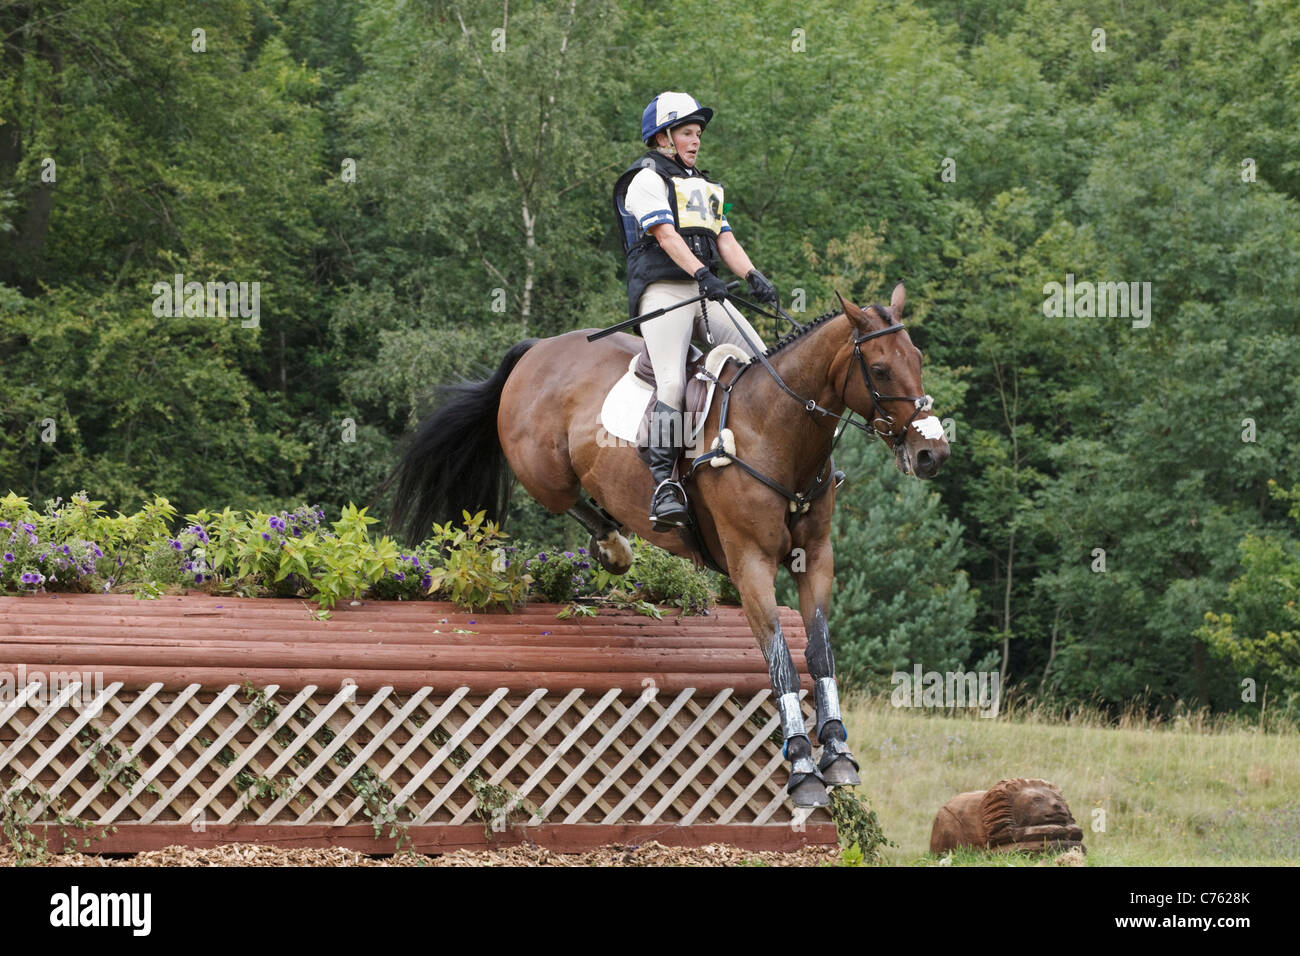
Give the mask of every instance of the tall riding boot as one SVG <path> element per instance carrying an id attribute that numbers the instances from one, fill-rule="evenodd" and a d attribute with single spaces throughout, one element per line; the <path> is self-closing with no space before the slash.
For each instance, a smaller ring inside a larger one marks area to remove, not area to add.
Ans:
<path id="1" fill-rule="evenodd" d="M 649 437 L 649 465 L 656 486 L 651 505 L 649 518 L 655 531 L 665 531 L 675 528 L 686 527 L 689 519 L 684 488 L 671 479 L 674 464 L 684 447 L 684 414 L 663 401 L 657 401 L 652 416 Z"/>

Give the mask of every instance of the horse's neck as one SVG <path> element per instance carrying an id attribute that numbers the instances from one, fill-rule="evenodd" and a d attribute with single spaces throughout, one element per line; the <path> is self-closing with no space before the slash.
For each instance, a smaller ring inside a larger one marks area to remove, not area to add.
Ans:
<path id="1" fill-rule="evenodd" d="M 784 436 L 780 444 L 789 450 L 802 469 L 824 461 L 820 456 L 833 433 L 835 420 L 821 418 L 812 419 L 803 404 L 785 392 L 763 367 L 749 369 L 743 380 L 748 379 L 746 393 L 737 397 L 757 416 L 752 421 L 760 433 Z M 771 356 L 769 362 L 792 392 L 804 401 L 811 399 L 831 412 L 838 414 L 844 409 L 832 381 L 832 366 L 840 347 L 848 338 L 843 316 L 837 316 L 812 329 Z"/>
<path id="2" fill-rule="evenodd" d="M 835 359 L 848 336 L 845 317 L 841 314 L 825 321 L 789 344 L 770 357 L 769 361 L 789 388 L 803 399 L 813 399 L 824 408 L 837 413 L 843 410 L 839 394 L 835 391 L 832 372 Z M 799 410 L 794 399 L 784 395 L 786 402 Z M 782 392 L 775 382 L 770 382 L 776 391 Z M 764 369 L 764 378 L 771 379 Z"/>

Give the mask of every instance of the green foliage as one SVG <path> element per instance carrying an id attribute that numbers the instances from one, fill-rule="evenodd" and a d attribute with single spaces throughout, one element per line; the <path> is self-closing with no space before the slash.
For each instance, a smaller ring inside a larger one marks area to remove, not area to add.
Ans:
<path id="1" fill-rule="evenodd" d="M 345 534 L 323 524 L 290 541 L 255 524 L 309 501 L 386 516 L 382 481 L 435 383 L 482 375 L 519 338 L 606 324 L 624 313 L 621 253 L 608 208 L 613 177 L 640 155 L 639 114 L 654 94 L 683 86 L 717 112 L 702 141 L 701 166 L 724 180 L 735 234 L 797 315 L 827 308 L 836 289 L 861 302 L 884 297 L 900 277 L 909 285 L 908 331 L 925 353 L 925 386 L 955 428 L 951 460 L 926 494 L 874 475 L 891 467 L 881 456 L 854 458 L 834 534 L 839 579 L 831 630 L 854 672 L 881 674 L 900 659 L 992 659 L 1014 685 L 1116 708 L 1140 698 L 1168 711 L 1182 698 L 1231 710 L 1246 670 L 1286 684 L 1289 621 L 1273 614 L 1266 569 L 1286 575 L 1294 532 L 1267 483 L 1300 472 L 1300 387 L 1294 306 L 1300 290 L 1300 9 L 1294 3 L 1189 0 L 1173 18 L 1157 0 L 1129 0 L 1101 21 L 1086 0 L 807 2 L 795 30 L 778 0 L 680 0 L 672 10 L 598 0 L 570 18 L 566 4 L 511 3 L 506 44 L 495 44 L 500 12 L 469 5 L 213 0 L 206 53 L 190 47 L 191 16 L 179 5 L 115 3 L 0 8 L 0 362 L 0 489 L 14 522 L 34 525 L 0 566 L 4 590 L 121 588 L 155 596 L 178 586 L 315 597 L 322 610 L 349 596 L 420 599 L 443 551 L 400 552 L 351 522 Z M 1043 316 L 1044 284 L 1077 279 L 1152 283 L 1152 322 Z M 261 282 L 260 322 L 250 327 L 230 315 L 155 315 L 155 285 L 180 273 L 188 281 Z M 523 599 L 468 543 L 442 583 L 477 607 Z M 577 526 L 517 494 L 507 525 L 529 540 L 577 552 Z M 705 607 L 690 578 L 658 555 L 643 561 L 636 580 L 666 579 L 636 598 Z M 700 21 L 735 41 L 712 50 L 705 70 L 677 24 Z M 592 599 L 605 585 L 564 589 L 558 570 L 541 586 L 557 600 Z M 234 509 L 181 528 L 173 520 L 217 500 Z M 863 70 L 862 22 L 882 37 Z M 223 541 L 220 562 L 191 526 Z M 57 517 L 26 506 L 64 497 Z M 854 485 L 893 503 L 874 511 Z"/>
<path id="2" fill-rule="evenodd" d="M 697 571 L 689 560 L 668 553 L 635 536 L 633 540 L 634 556 L 633 565 L 625 577 L 630 579 L 639 599 L 656 604 L 664 604 L 679 608 L 682 614 L 699 614 L 707 612 L 713 600 L 708 573 Z"/>
<path id="3" fill-rule="evenodd" d="M 1217 655 L 1232 662 L 1239 673 L 1252 679 L 1259 687 L 1248 703 L 1253 707 L 1265 703 L 1258 698 L 1270 689 L 1275 699 L 1281 698 L 1283 712 L 1300 713 L 1300 606 L 1300 542 L 1294 537 L 1246 535 L 1239 544 L 1242 573 L 1228 588 L 1227 611 L 1207 613 L 1198 634 Z M 1288 491 L 1271 483 L 1271 490 L 1276 498 L 1291 502 L 1289 513 L 1300 528 L 1300 484 Z"/>
<path id="4" fill-rule="evenodd" d="M 612 591 L 624 591 L 630 586 L 630 572 L 622 575 L 613 575 L 601 566 L 596 556 L 589 554 L 585 546 L 569 550 L 554 547 L 537 551 L 523 561 L 531 580 L 531 592 L 534 597 L 553 603 L 566 603 L 574 599 L 605 595 Z"/>
<path id="5" fill-rule="evenodd" d="M 452 522 L 433 526 L 433 534 L 427 543 L 442 555 L 441 565 L 430 572 L 429 594 L 440 596 L 470 610 L 495 606 L 511 608 L 521 605 L 526 600 L 529 578 L 523 566 L 507 559 L 504 543 L 508 538 L 495 522 L 485 521 L 485 511 L 472 515 L 463 512 L 463 527 L 455 527 Z"/>
<path id="6" fill-rule="evenodd" d="M 875 810 L 871 809 L 870 803 L 858 796 L 851 788 L 839 787 L 830 790 L 831 798 L 830 811 L 836 826 L 838 839 L 842 846 L 842 863 L 852 866 L 881 862 L 883 847 L 898 847 L 895 843 L 886 838 Z"/>

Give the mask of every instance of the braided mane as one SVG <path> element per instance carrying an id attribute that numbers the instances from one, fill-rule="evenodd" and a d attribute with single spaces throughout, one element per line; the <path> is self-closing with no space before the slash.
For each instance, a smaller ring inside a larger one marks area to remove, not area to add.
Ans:
<path id="1" fill-rule="evenodd" d="M 832 310 L 803 325 L 803 329 L 795 329 L 779 339 L 765 351 L 764 356 L 770 357 L 793 342 L 801 338 L 831 319 L 843 313 L 837 310 Z"/>
<path id="2" fill-rule="evenodd" d="M 843 310 L 831 310 L 804 325 L 802 329 L 795 329 L 780 338 L 763 353 L 769 358 L 792 343 L 802 338 L 831 319 L 843 314 Z M 894 319 L 888 308 L 878 303 L 873 303 L 869 308 L 875 309 L 879 315 L 884 316 L 891 325 Z"/>

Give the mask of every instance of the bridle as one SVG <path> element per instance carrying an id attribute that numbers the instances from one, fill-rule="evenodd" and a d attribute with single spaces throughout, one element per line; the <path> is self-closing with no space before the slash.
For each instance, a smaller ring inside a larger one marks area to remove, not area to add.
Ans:
<path id="1" fill-rule="evenodd" d="M 896 454 L 905 440 L 907 429 L 920 413 L 931 410 L 933 402 L 931 396 L 894 396 L 882 394 L 875 386 L 867 364 L 860 351 L 862 343 L 876 337 L 903 330 L 902 322 L 893 322 L 885 328 L 854 336 L 854 351 L 872 402 L 872 420 L 870 425 L 855 421 L 851 409 L 847 415 L 838 414 L 819 405 L 814 399 L 801 397 L 788 386 L 764 354 L 736 322 L 737 331 L 755 358 L 742 366 L 730 382 L 724 383 L 713 376 L 709 376 L 723 391 L 720 413 L 719 434 L 726 427 L 731 391 L 738 380 L 756 361 L 762 365 L 780 388 L 800 403 L 809 414 L 835 418 L 842 425 L 850 424 L 885 441 Z M 822 477 L 845 428 L 837 427 L 825 460 L 817 470 L 812 482 L 805 492 L 792 492 L 732 454 L 725 454 L 728 459 L 787 499 L 793 518 L 806 513 L 815 499 L 830 487 L 830 476 Z M 879 429 L 878 423 L 891 430 L 896 420 L 880 404 L 886 401 L 912 401 L 914 409 L 907 421 L 895 432 Z M 724 455 L 720 436 L 713 449 L 696 457 L 686 478 L 690 477 L 702 462 Z M 844 401 L 851 370 L 846 370 L 844 385 L 841 390 L 841 403 L 848 407 Z M 764 314 L 768 313 L 739 296 L 730 297 Z M 873 306 L 879 312 L 888 315 L 880 306 Z"/>
<path id="2" fill-rule="evenodd" d="M 895 451 L 905 439 L 908 428 L 917 416 L 932 409 L 933 399 L 927 394 L 912 396 L 884 395 L 876 387 L 865 359 L 860 350 L 862 343 L 874 338 L 903 330 L 902 322 L 895 322 L 883 328 L 860 335 L 854 335 L 854 352 L 863 376 L 863 380 L 872 401 L 872 430 Z M 891 430 L 895 422 L 894 418 L 886 412 L 881 403 L 887 401 L 908 401 L 913 403 L 913 413 L 898 431 L 883 431 L 878 427 L 878 423 Z M 849 376 L 847 372 L 841 392 L 841 402 L 847 405 L 845 398 Z"/>

